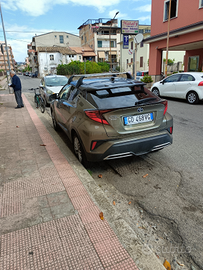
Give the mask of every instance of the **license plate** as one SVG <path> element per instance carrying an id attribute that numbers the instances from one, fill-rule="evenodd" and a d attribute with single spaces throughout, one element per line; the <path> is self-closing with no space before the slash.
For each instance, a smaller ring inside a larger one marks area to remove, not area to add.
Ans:
<path id="1" fill-rule="evenodd" d="M 132 125 L 136 124 L 149 122 L 153 121 L 153 113 L 148 113 L 146 114 L 142 114 L 134 116 L 132 116 L 124 117 L 124 125 Z"/>

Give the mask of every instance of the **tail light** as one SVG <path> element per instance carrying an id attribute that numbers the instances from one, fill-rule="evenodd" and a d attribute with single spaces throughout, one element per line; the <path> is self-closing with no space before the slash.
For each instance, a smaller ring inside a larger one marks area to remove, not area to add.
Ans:
<path id="1" fill-rule="evenodd" d="M 168 107 L 168 101 L 163 101 L 162 103 L 165 107 L 163 115 L 165 115 L 167 111 Z"/>
<path id="2" fill-rule="evenodd" d="M 203 81 L 202 81 L 197 85 L 199 86 L 203 86 Z"/>
<path id="3" fill-rule="evenodd" d="M 85 113 L 88 117 L 94 121 L 105 124 L 105 125 L 109 125 L 109 124 L 105 118 L 104 119 L 103 114 L 108 112 L 111 110 L 100 110 L 102 111 L 96 110 L 86 110 Z"/>
<path id="4" fill-rule="evenodd" d="M 144 76 L 144 72 L 142 72 L 142 76 Z"/>

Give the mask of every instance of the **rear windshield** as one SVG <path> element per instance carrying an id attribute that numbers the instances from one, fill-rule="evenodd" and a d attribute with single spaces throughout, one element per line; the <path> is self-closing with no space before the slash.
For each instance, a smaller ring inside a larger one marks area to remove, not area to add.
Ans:
<path id="1" fill-rule="evenodd" d="M 160 98 L 156 96 L 146 88 L 139 86 L 138 86 L 130 88 L 130 87 L 117 88 L 105 90 L 101 90 L 89 93 L 89 96 L 88 101 L 90 101 L 95 106 L 99 109 L 107 109 L 133 107 L 137 102 L 141 101 L 143 106 L 146 103 L 154 103 L 161 100 L 160 99 Z"/>

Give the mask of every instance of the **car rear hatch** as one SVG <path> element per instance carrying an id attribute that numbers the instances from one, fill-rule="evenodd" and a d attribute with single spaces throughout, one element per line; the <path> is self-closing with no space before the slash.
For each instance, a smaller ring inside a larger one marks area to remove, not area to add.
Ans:
<path id="1" fill-rule="evenodd" d="M 158 104 L 147 105 L 143 106 L 137 106 L 130 108 L 111 110 L 103 114 L 103 116 L 107 121 L 110 125 L 104 124 L 104 127 L 108 136 L 112 136 L 125 135 L 133 133 L 137 133 L 150 132 L 153 130 L 158 129 L 161 125 L 163 121 L 163 117 L 165 108 L 167 102 L 163 103 L 159 102 Z"/>
<path id="2" fill-rule="evenodd" d="M 108 95 L 105 91 L 93 95 L 94 100 L 98 106 L 97 112 L 102 121 L 104 127 L 108 136 L 110 137 L 132 135 L 132 133 L 145 133 L 154 131 L 159 128 L 163 123 L 163 117 L 166 112 L 167 108 L 167 101 L 164 101 L 158 97 L 142 86 L 136 86 L 133 90 L 128 87 L 116 89 L 112 89 L 112 95 Z"/>

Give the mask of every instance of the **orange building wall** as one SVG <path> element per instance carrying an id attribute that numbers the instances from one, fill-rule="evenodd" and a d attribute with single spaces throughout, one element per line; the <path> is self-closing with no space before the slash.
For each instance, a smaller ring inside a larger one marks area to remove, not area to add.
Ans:
<path id="1" fill-rule="evenodd" d="M 178 0 L 178 10 L 177 17 L 170 20 L 170 31 L 174 30 L 197 23 L 203 21 L 203 8 L 199 8 L 199 0 Z M 168 22 L 163 22 L 164 14 L 164 0 L 152 0 L 151 26 L 151 36 L 155 36 L 163 33 L 167 33 L 168 29 Z M 157 75 L 161 74 L 162 54 L 162 50 L 166 50 L 166 42 L 167 44 L 166 38 L 162 40 L 150 43 L 149 64 L 149 75 Z M 171 50 L 174 46 L 187 44 L 203 40 L 203 30 L 192 32 L 182 35 L 176 35 L 176 37 L 170 37 L 169 42 L 169 50 Z M 199 55 L 199 68 L 201 68 L 203 59 L 203 49 L 196 50 L 195 47 L 192 51 L 188 51 L 185 47 L 186 52 L 185 59 L 184 71 L 188 71 L 188 56 L 194 56 Z"/>
<path id="2" fill-rule="evenodd" d="M 199 22 L 203 20 L 203 8 L 199 8 L 199 0 L 178 0 L 178 11 L 177 18 L 174 18 L 170 20 L 170 31 L 179 28 L 192 24 Z M 151 24 L 151 36 L 152 36 L 166 32 L 167 32 L 168 28 L 168 23 L 163 21 L 164 15 L 164 0 L 152 0 Z"/>

